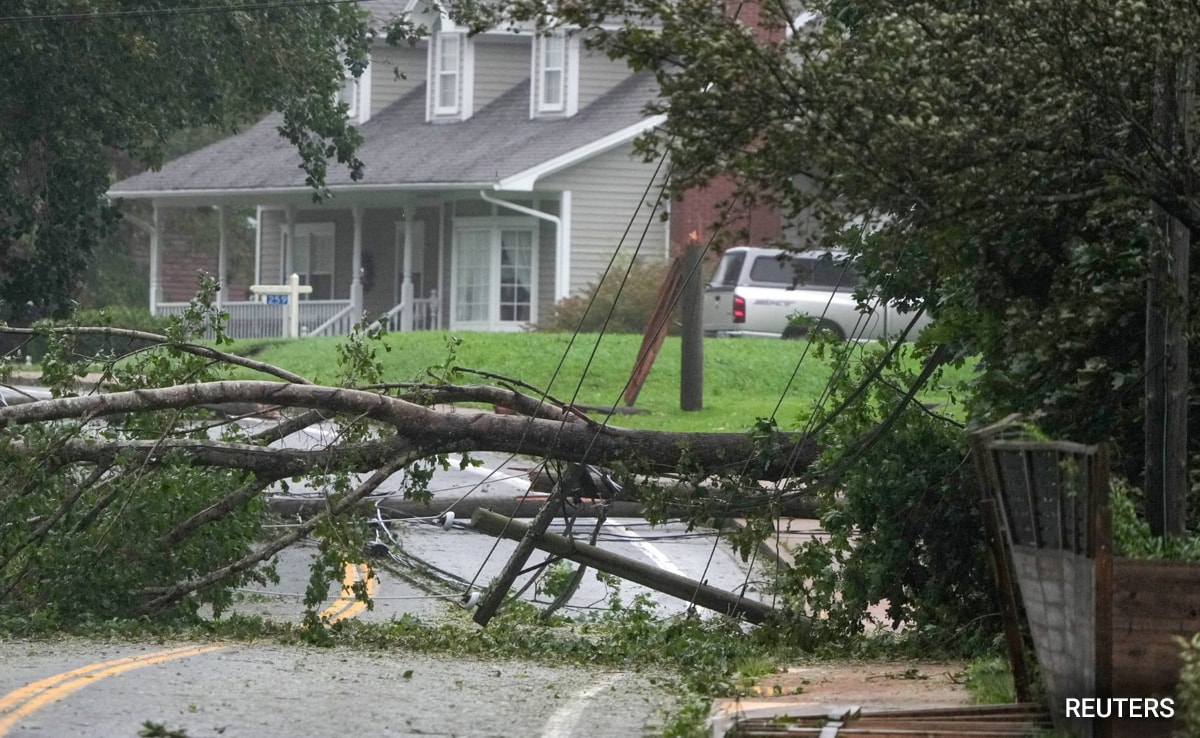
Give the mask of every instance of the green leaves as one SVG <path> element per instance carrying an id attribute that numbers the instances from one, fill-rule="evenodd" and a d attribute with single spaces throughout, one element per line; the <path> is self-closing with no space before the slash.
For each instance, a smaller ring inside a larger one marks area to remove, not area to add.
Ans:
<path id="1" fill-rule="evenodd" d="M 109 156 L 118 151 L 152 167 L 161 165 L 169 136 L 183 129 L 209 125 L 225 133 L 274 109 L 284 113 L 283 133 L 300 150 L 311 187 L 321 192 L 329 158 L 359 174 L 363 165 L 353 154 L 361 138 L 339 109 L 334 99 L 346 73 L 358 75 L 366 62 L 367 15 L 353 3 L 321 3 L 274 8 L 227 0 L 210 3 L 204 13 L 186 13 L 166 0 L 139 3 L 138 12 L 111 13 L 111 3 L 94 0 L 10 0 L 2 12 L 9 17 L 40 17 L 0 24 L 0 165 L 0 296 L 0 320 L 65 316 L 71 309 L 70 297 L 94 247 L 114 225 L 117 212 L 103 199 L 111 179 Z"/>

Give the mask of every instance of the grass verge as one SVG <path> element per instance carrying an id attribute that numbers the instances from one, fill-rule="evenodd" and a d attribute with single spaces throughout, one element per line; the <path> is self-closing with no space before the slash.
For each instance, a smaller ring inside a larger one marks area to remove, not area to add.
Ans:
<path id="1" fill-rule="evenodd" d="M 798 427 L 822 398 L 833 368 L 826 360 L 816 358 L 807 341 L 706 339 L 704 345 L 704 409 L 688 413 L 679 409 L 680 375 L 680 340 L 667 338 L 636 402 L 639 414 L 614 416 L 613 425 L 671 431 L 745 431 L 760 418 L 774 417 L 782 428 Z M 379 355 L 387 381 L 429 381 L 426 369 L 449 364 L 515 378 L 547 390 L 560 400 L 601 407 L 619 405 L 642 339 L 639 335 L 581 335 L 534 333 L 451 333 L 431 331 L 387 334 Z M 253 350 L 256 358 L 324 383 L 337 383 L 336 338 L 310 338 L 297 341 L 255 342 L 233 346 L 233 351 Z M 970 375 L 970 369 L 948 369 L 939 381 L 920 395 L 922 402 L 952 405 L 955 391 Z M 448 346 L 453 338 L 461 339 L 452 356 Z M 874 345 L 862 345 L 863 354 L 880 350 Z M 464 374 L 460 382 L 484 381 Z M 593 413 L 600 420 L 604 413 Z"/>

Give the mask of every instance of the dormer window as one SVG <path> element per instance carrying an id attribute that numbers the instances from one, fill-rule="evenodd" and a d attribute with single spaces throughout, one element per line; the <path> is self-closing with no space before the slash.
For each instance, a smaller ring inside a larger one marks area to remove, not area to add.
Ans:
<path id="1" fill-rule="evenodd" d="M 360 93 L 360 87 L 359 80 L 351 76 L 347 76 L 344 80 L 338 95 L 338 101 L 347 106 L 347 116 L 354 121 L 358 118 L 360 111 L 359 105 Z"/>
<path id="2" fill-rule="evenodd" d="M 436 90 L 434 113 L 438 115 L 457 115 L 460 110 L 460 90 L 462 63 L 462 35 L 454 33 L 437 35 L 437 48 L 435 60 L 436 70 L 435 78 Z"/>
<path id="3" fill-rule="evenodd" d="M 577 108 L 578 48 L 577 40 L 561 33 L 536 36 L 533 46 L 533 73 L 531 79 L 531 117 L 550 117 L 569 116 L 575 114 Z"/>
<path id="4" fill-rule="evenodd" d="M 434 122 L 446 122 L 461 121 L 470 118 L 473 112 L 473 66 L 474 45 L 463 29 L 456 28 L 448 19 L 443 19 L 441 28 L 435 33 L 429 46 L 428 61 L 427 111 L 426 120 Z"/>
<path id="5" fill-rule="evenodd" d="M 371 71 L 369 61 L 367 65 L 363 70 L 360 77 L 356 78 L 347 70 L 337 98 L 339 102 L 347 105 L 347 116 L 349 120 L 359 124 L 366 123 L 370 118 L 370 79 Z"/>
<path id="6" fill-rule="evenodd" d="M 564 110 L 565 100 L 565 86 L 566 40 L 562 35 L 545 36 L 541 48 L 541 72 L 539 110 L 543 112 L 558 112 Z"/>

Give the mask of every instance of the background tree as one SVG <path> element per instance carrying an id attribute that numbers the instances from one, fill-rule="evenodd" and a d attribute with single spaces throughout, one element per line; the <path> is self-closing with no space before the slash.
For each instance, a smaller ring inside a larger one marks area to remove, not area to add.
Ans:
<path id="1" fill-rule="evenodd" d="M 284 113 L 280 133 L 298 147 L 310 185 L 320 190 L 330 160 L 349 166 L 356 175 L 362 165 L 353 154 L 359 138 L 335 98 L 346 74 L 360 75 L 366 61 L 368 18 L 355 4 L 325 2 L 248 4 L 235 1 L 150 0 L 132 7 L 96 0 L 12 0 L 0 10 L 0 124 L 0 190 L 0 319 L 12 321 L 67 313 L 79 277 L 95 247 L 113 229 L 117 210 L 103 199 L 111 179 L 107 155 L 117 151 L 153 167 L 162 163 L 167 138 L 181 129 L 210 126 L 225 132 L 272 109 Z"/>
<path id="2" fill-rule="evenodd" d="M 751 2 L 621 0 L 525 1 L 509 7 L 508 12 L 592 28 L 595 44 L 657 74 L 664 95 L 654 109 L 670 114 L 666 123 L 643 142 L 647 149 L 671 153 L 673 186 L 681 191 L 721 173 L 735 174 L 745 195 L 778 202 L 793 221 L 818 220 L 825 243 L 840 242 L 854 250 L 883 297 L 929 307 L 938 321 L 924 341 L 949 343 L 960 357 L 981 356 L 974 412 L 986 418 L 1017 410 L 1031 416 L 1049 433 L 1089 441 L 1112 441 L 1119 469 L 1135 480 L 1143 473 L 1144 375 L 1165 366 L 1183 369 L 1186 348 L 1167 359 L 1145 354 L 1147 281 L 1165 285 L 1148 305 L 1186 332 L 1194 313 L 1176 287 L 1193 279 L 1179 255 L 1168 257 L 1165 222 L 1187 237 L 1200 227 L 1200 208 L 1192 187 L 1198 172 L 1191 134 L 1195 129 L 1193 61 L 1200 20 L 1194 4 L 1177 0 L 960 3 L 955 1 L 819 0 L 799 8 L 782 0 Z M 1156 527 L 1179 532 L 1184 522 L 1178 514 L 1169 523 L 1159 514 Z M 1181 425 L 1167 435 L 1197 437 Z M 1195 445 L 1169 455 L 1181 462 Z"/>

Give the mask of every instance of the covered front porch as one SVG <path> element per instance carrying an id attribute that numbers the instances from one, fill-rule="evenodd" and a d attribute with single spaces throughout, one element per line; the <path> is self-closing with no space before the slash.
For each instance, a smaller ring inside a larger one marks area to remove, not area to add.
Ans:
<path id="1" fill-rule="evenodd" d="M 235 339 L 288 336 L 288 307 L 281 296 L 254 295 L 250 286 L 283 285 L 293 273 L 312 291 L 298 299 L 300 336 L 345 335 L 359 321 L 378 321 L 391 331 L 452 329 L 504 331 L 525 329 L 569 291 L 566 228 L 560 215 L 571 193 L 519 194 L 510 198 L 501 193 L 474 190 L 415 193 L 378 193 L 368 196 L 338 196 L 313 204 L 310 191 L 256 197 L 252 204 L 239 197 L 203 202 L 155 199 L 145 229 L 149 236 L 149 310 L 156 315 L 181 315 L 194 291 L 197 269 L 213 274 L 221 286 L 215 301 L 228 315 L 227 334 Z M 180 237 L 172 213 L 202 213 L 215 222 L 205 235 Z M 254 254 L 244 253 L 240 275 L 231 279 L 231 248 L 252 236 Z"/>

